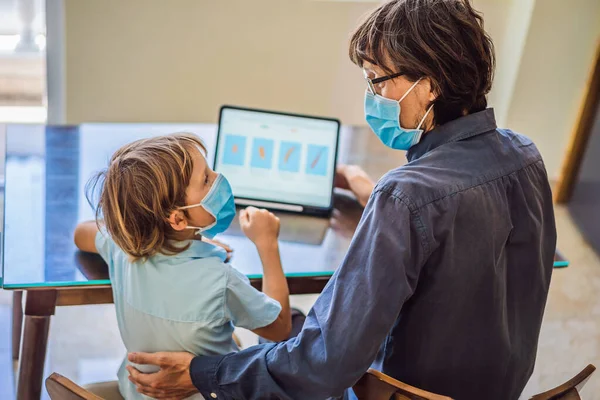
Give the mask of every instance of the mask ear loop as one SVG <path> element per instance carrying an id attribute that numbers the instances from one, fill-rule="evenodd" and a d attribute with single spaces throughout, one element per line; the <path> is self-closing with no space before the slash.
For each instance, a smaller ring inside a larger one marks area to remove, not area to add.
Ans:
<path id="1" fill-rule="evenodd" d="M 418 125 L 416 129 L 416 130 L 418 133 L 413 142 L 413 145 L 417 144 L 421 139 L 423 134 L 423 130 L 419 129 L 421 128 L 421 126 L 427 117 L 429 113 L 433 107 L 433 103 L 428 109 L 423 117 L 421 121 Z"/>
<path id="2" fill-rule="evenodd" d="M 419 130 L 430 112 L 432 110 L 433 106 L 433 104 L 431 104 L 429 108 L 427 110 L 425 114 L 422 119 L 418 125 L 416 129 Z"/>
<path id="3" fill-rule="evenodd" d="M 419 78 L 407 91 L 398 101 L 398 103 L 402 102 L 407 95 L 411 92 L 422 79 L 423 78 Z"/>
<path id="4" fill-rule="evenodd" d="M 209 229 L 216 225 L 217 221 L 215 215 L 204 206 L 203 202 L 212 195 L 213 192 L 216 191 L 217 184 L 219 183 L 222 178 L 222 174 L 218 174 L 218 175 L 209 191 L 201 202 L 196 204 L 178 207 L 177 210 L 184 210 L 196 207 L 202 207 L 211 215 L 215 218 L 215 221 L 211 224 L 205 227 L 199 227 L 188 225 L 185 229 L 193 229 L 197 230 L 196 234 L 200 234 L 201 232 Z"/>
<path id="5" fill-rule="evenodd" d="M 196 233 L 197 235 L 204 231 L 209 229 L 216 225 L 216 217 L 209 211 L 204 207 L 202 203 L 197 204 L 179 207 L 176 209 L 181 210 L 183 210 L 192 208 L 197 207 L 202 207 L 210 214 L 215 218 L 215 221 L 209 225 L 205 227 L 200 227 L 189 225 L 186 226 L 185 229 L 193 229 L 197 231 Z"/>

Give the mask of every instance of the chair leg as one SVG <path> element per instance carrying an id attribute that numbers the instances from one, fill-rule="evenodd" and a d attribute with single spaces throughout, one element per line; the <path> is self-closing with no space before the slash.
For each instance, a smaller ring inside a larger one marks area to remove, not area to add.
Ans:
<path id="1" fill-rule="evenodd" d="M 12 357 L 14 361 L 19 359 L 22 333 L 23 313 L 22 299 L 23 295 L 23 291 L 15 291 L 13 294 L 12 317 Z"/>

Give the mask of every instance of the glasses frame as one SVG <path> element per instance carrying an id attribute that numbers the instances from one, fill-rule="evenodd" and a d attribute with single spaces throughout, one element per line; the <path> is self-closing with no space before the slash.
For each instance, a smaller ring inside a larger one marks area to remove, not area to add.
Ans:
<path id="1" fill-rule="evenodd" d="M 370 92 L 374 95 L 376 95 L 375 85 L 398 77 L 404 75 L 404 74 L 400 72 L 377 78 L 373 79 L 369 78 L 366 71 L 364 69 L 363 71 L 364 77 L 367 83 L 368 88 Z"/>

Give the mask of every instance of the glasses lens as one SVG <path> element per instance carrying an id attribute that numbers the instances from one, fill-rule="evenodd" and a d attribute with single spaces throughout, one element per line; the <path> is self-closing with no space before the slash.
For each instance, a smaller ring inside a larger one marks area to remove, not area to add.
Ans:
<path id="1" fill-rule="evenodd" d="M 376 93 L 375 88 L 372 82 L 369 78 L 366 78 L 368 88 L 371 93 L 371 94 L 375 95 Z"/>
<path id="2" fill-rule="evenodd" d="M 369 87 L 372 93 L 372 94 L 376 94 L 376 90 L 372 82 L 371 81 L 370 79 L 369 82 Z"/>
<path id="3" fill-rule="evenodd" d="M 373 84 L 371 80 L 368 76 L 366 71 L 363 68 L 363 74 L 368 87 L 368 90 L 374 95 L 376 94 L 374 85 Z"/>

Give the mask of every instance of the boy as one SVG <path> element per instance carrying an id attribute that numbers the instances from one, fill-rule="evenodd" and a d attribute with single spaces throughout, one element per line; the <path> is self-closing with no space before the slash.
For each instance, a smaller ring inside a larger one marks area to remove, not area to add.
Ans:
<path id="1" fill-rule="evenodd" d="M 250 207 L 240 213 L 241 228 L 258 250 L 264 268 L 263 293 L 253 288 L 246 277 L 226 263 L 228 256 L 226 249 L 210 239 L 227 229 L 236 214 L 233 196 L 227 179 L 209 168 L 203 155 L 206 151 L 202 142 L 195 135 L 182 133 L 139 140 L 123 147 L 114 154 L 107 170 L 100 173 L 88 184 L 88 196 L 100 185 L 101 191 L 96 220 L 79 224 L 75 231 L 75 243 L 80 250 L 99 253 L 108 264 L 120 332 L 128 352 L 186 351 L 199 355 L 225 354 L 240 350 L 232 338 L 234 326 L 247 328 L 265 339 L 279 341 L 289 337 L 291 326 L 288 285 L 282 270 L 278 247 L 279 219 L 269 212 Z M 120 393 L 127 399 L 142 398 L 128 378 L 126 358 L 118 372 Z M 147 371 L 143 366 L 135 366 Z"/>

